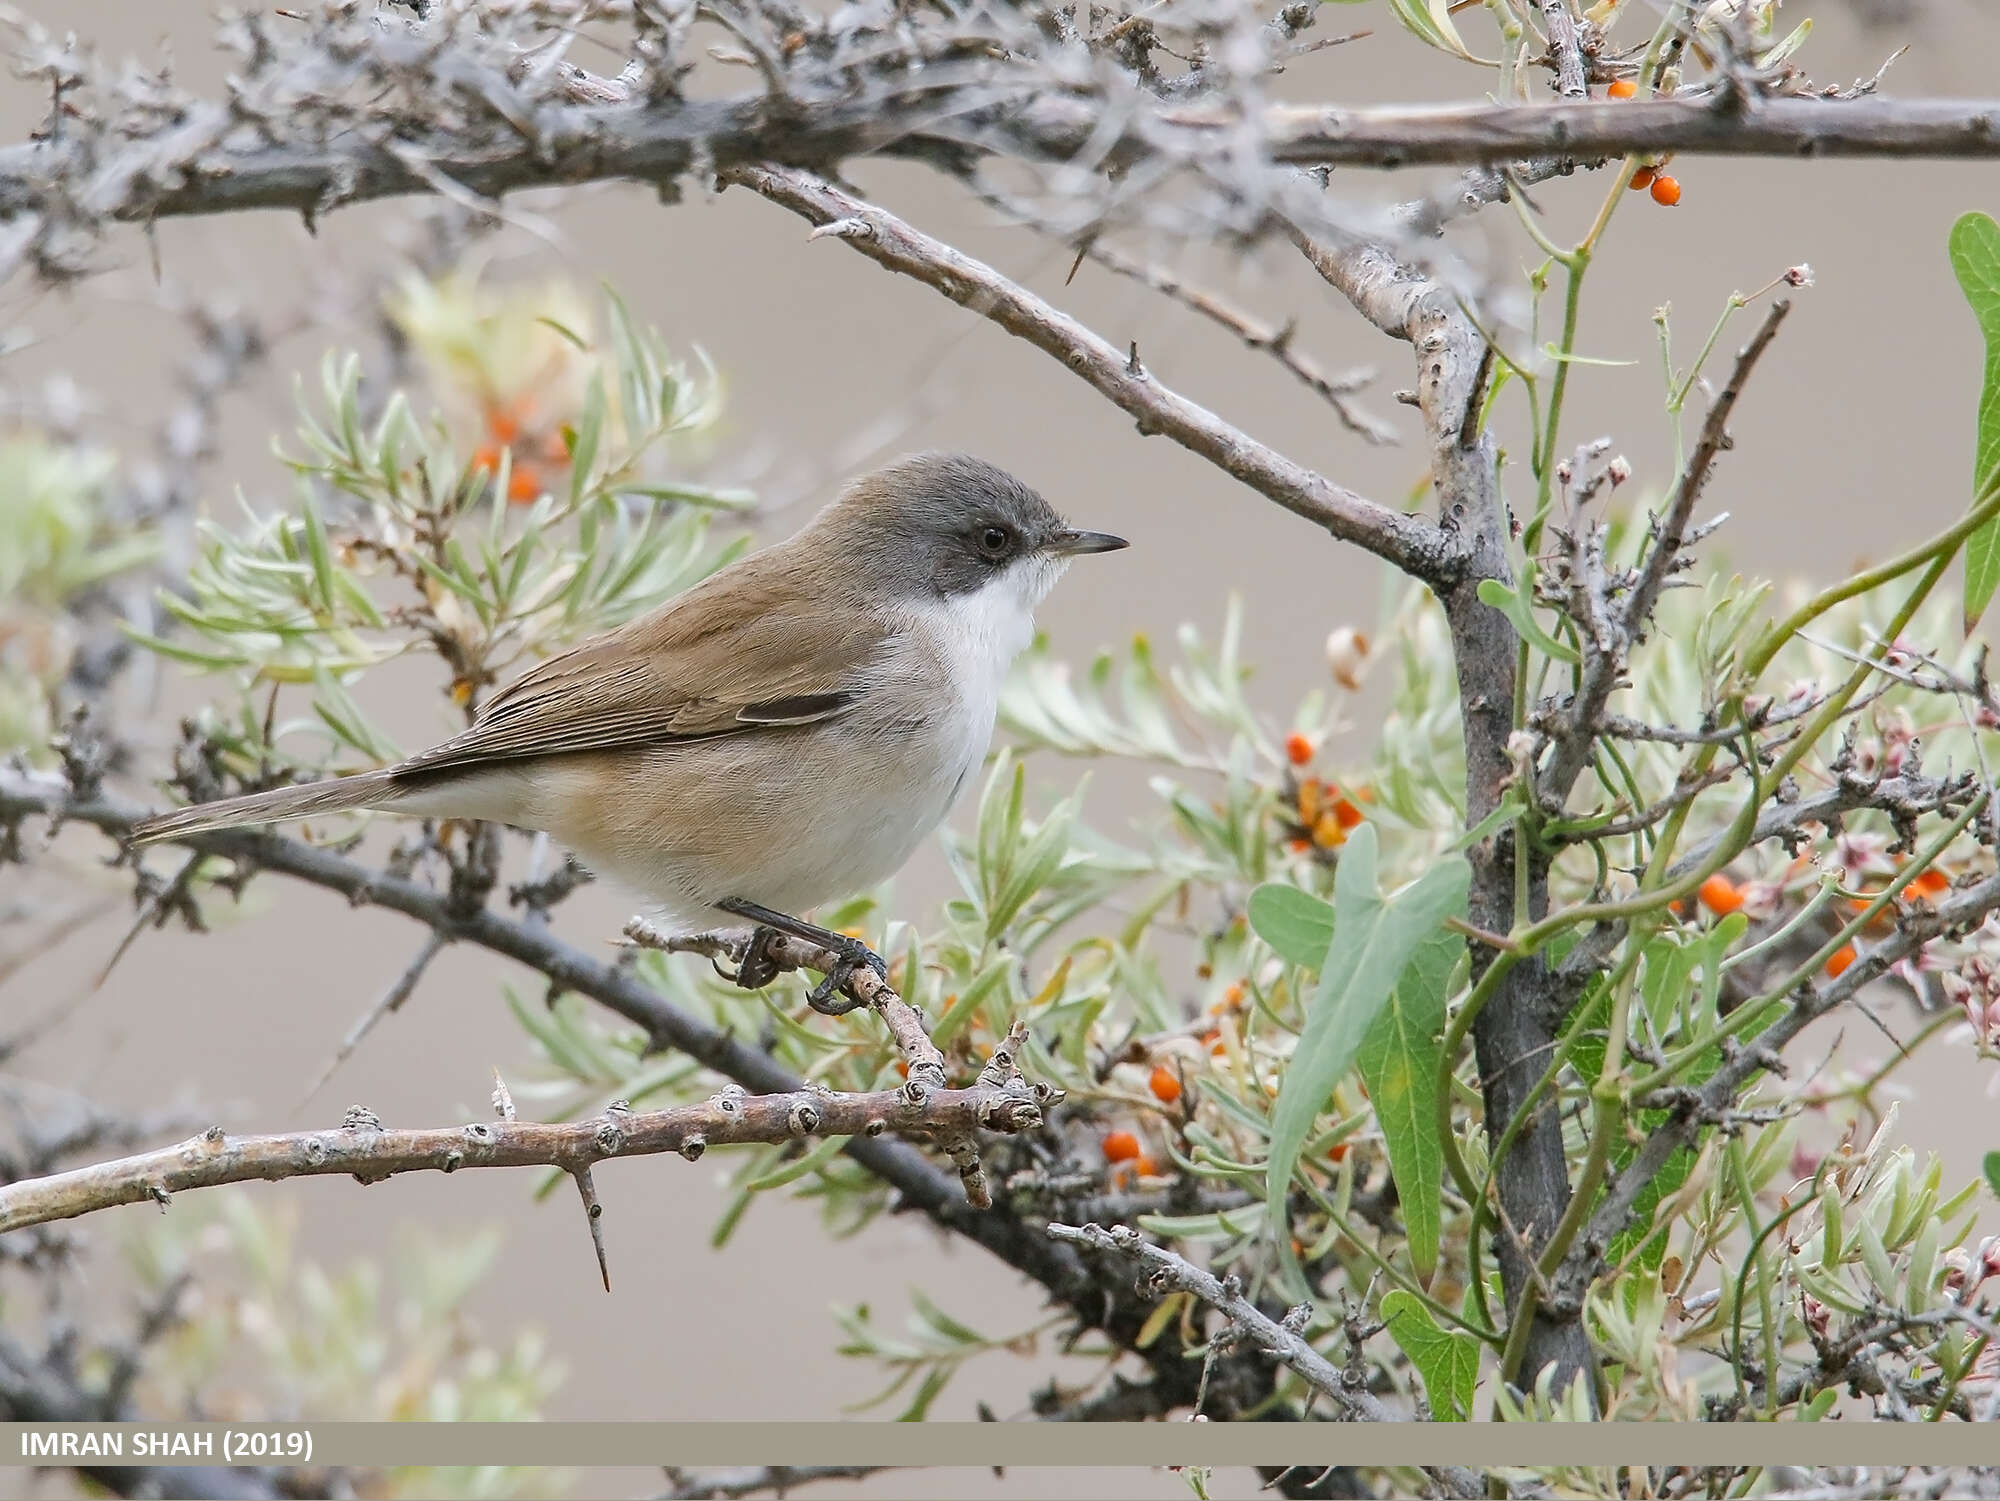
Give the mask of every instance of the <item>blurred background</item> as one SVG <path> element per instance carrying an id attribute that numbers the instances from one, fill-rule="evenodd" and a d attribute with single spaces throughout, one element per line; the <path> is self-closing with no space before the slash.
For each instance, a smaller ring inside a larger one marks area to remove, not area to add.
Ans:
<path id="1" fill-rule="evenodd" d="M 1211 629 L 1240 594 L 1256 697 L 1278 715 L 1327 674 L 1320 643 L 1335 625 L 1373 626 L 1385 581 L 1376 567 L 1133 424 L 1038 353 L 916 284 L 898 279 L 746 192 L 664 208 L 646 188 L 609 186 L 518 199 L 553 227 L 553 244 L 513 229 L 486 243 L 492 277 L 568 276 L 611 284 L 677 348 L 701 345 L 725 376 L 730 410 L 704 478 L 759 491 L 758 533 L 784 535 L 859 468 L 918 447 L 964 448 L 1013 469 L 1083 525 L 1122 532 L 1136 545 L 1060 586 L 1040 618 L 1058 653 L 1080 661 L 1138 631 L 1168 638 L 1183 620 Z M 1781 578 L 1827 576 L 1890 552 L 1965 505 L 1981 348 L 1943 254 L 1947 227 L 1965 209 L 2000 210 L 2000 169 L 1979 165 L 1686 160 L 1678 209 L 1637 202 L 1621 213 L 1592 276 L 1581 345 L 1618 362 L 1575 389 L 1571 435 L 1607 434 L 1634 465 L 1637 505 L 1661 489 L 1668 452 L 1652 312 L 1670 303 L 1684 344 L 1706 329 L 1726 297 L 1809 261 L 1816 275 L 1750 390 L 1707 504 L 1733 513 L 1721 546 L 1741 571 Z M 380 1269 L 385 1317 L 491 1247 L 492 1263 L 454 1315 L 465 1336 L 552 1377 L 542 1414 L 591 1419 L 831 1419 L 872 1389 L 875 1371 L 840 1356 L 830 1304 L 866 1302 L 893 1328 L 915 1287 L 991 1334 L 1031 1328 L 1043 1311 L 1001 1266 L 912 1222 L 880 1220 L 852 1241 L 828 1242 L 805 1205 L 761 1198 L 722 1253 L 709 1248 L 721 1202 L 712 1166 L 648 1159 L 599 1168 L 615 1291 L 604 1293 L 571 1201 L 533 1201 L 534 1175 L 497 1172 L 359 1186 L 335 1179 L 229 1189 L 292 1230 L 291 1265 L 325 1272 L 274 1279 L 268 1316 L 283 1326 L 290 1298 L 339 1297 L 364 1261 Z M 392 1125 L 483 1117 L 493 1072 L 524 1069 L 530 1043 L 502 1005 L 503 963 L 448 948 L 411 1002 L 372 1034 L 303 1113 L 296 1102 L 418 944 L 409 923 L 267 878 L 211 936 L 146 932 L 99 992 L 89 984 L 131 920 L 112 904 L 0 984 L 0 1017 L 20 1018 L 77 995 L 66 1019 L 7 1067 L 119 1109 L 269 1131 L 320 1125 L 361 1101 Z M 336 330 L 285 331 L 306 308 L 332 308 L 364 337 L 411 204 L 393 201 L 333 214 L 313 237 L 290 215 L 168 222 L 115 241 L 118 268 L 67 293 L 0 288 L 0 321 L 36 339 L 9 362 L 16 384 L 69 375 L 111 435 L 131 443 L 175 405 L 183 327 L 161 300 L 226 293 L 278 333 L 265 374 L 228 403 L 209 509 L 222 514 L 234 483 L 263 507 L 286 497 L 268 442 L 293 430 L 292 372 L 313 372 Z M 1363 494 L 1398 505 L 1423 473 L 1416 418 L 1389 395 L 1408 381 L 1407 346 L 1386 343 L 1277 246 L 1243 260 L 1168 246 L 1161 258 L 1277 322 L 1298 318 L 1297 344 L 1330 370 L 1373 365 L 1382 375 L 1364 399 L 1401 433 L 1402 446 L 1366 446 L 1281 371 L 1147 290 L 1087 263 L 1068 287 L 1069 249 L 1011 228 L 925 172 L 867 162 L 855 174 L 865 192 L 1076 313 L 1194 399 Z M 1905 43 L 1884 90 L 1902 96 L 1991 94 L 2000 15 L 1973 0 L 1820 1 L 1804 65 L 1822 83 L 1866 77 Z M 1284 80 L 1292 96 L 1354 103 L 1447 97 L 1451 80 L 1375 6 L 1332 10 L 1321 25 L 1378 34 L 1304 59 Z M 116 54 L 172 55 L 180 80 L 201 90 L 221 82 L 203 5 L 31 0 L 20 9 Z M 1900 1132 L 1963 1181 L 1992 1142 L 1989 1082 L 1967 1049 L 1934 1048 L 1906 1076 Z M 827 1495 L 1182 1495 L 1174 1476 L 1021 1471 L 875 1477 Z M 1015 1416 L 1062 1364 L 1047 1342 L 969 1363 L 933 1414 Z M 151 1207 L 112 1211 L 89 1224 L 92 1305 L 121 1318 L 135 1296 L 123 1249 L 172 1230 Z M 389 671 L 364 684 L 366 707 L 409 745 L 446 729 L 434 683 Z M 1152 812 L 1142 776 L 1094 778 L 1089 819 L 1111 833 Z M 610 944 L 628 910 L 596 887 L 564 906 L 557 923 L 573 942 Z M 1503 277 L 1531 256 L 1505 209 L 1483 215 L 1468 242 Z M 919 923 L 950 891 L 934 851 L 898 879 L 895 904 Z M 1593 212 L 1600 189 L 1583 179 L 1546 184 L 1536 199 L 1561 226 Z M 655 1494 L 658 1473 L 605 1470 L 572 1477 L 576 1496 Z M 22 139 L 47 103 L 18 83 L 0 93 L 0 139 Z M 1413 196 L 1421 177 L 1339 173 L 1336 190 L 1383 199 Z M 205 686 L 178 683 L 159 721 L 161 751 Z M 1030 768 L 1040 792 L 1059 791 L 1084 768 L 1043 757 Z M 1217 1475 L 1217 1494 L 1253 1494 L 1254 1475 Z M 168 1217 L 226 1212 L 182 1200 Z"/>

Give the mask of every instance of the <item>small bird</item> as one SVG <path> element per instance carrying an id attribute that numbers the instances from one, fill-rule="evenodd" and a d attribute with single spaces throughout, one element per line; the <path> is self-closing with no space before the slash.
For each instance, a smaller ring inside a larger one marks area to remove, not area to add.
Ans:
<path id="1" fill-rule="evenodd" d="M 761 948 L 780 932 L 821 944 L 841 959 L 809 999 L 828 1015 L 853 1008 L 834 999 L 860 963 L 884 972 L 881 959 L 857 941 L 804 921 L 797 915 L 888 879 L 943 821 L 987 753 L 1004 674 L 1033 637 L 1033 612 L 1074 556 L 1125 548 L 1124 538 L 1072 528 L 1036 491 L 996 467 L 967 455 L 924 453 L 859 478 L 792 538 L 742 559 L 649 613 L 542 662 L 496 694 L 469 729 L 399 763 L 365 773 L 194 805 L 135 824 L 135 844 L 357 809 L 500 823 L 549 833 L 593 869 L 650 899 L 669 932 L 755 925 L 738 980 L 755 989 L 776 974 Z"/>

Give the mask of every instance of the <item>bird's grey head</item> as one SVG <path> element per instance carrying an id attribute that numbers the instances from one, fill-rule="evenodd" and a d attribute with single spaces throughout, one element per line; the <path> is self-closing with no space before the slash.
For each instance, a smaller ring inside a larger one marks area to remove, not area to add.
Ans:
<path id="1" fill-rule="evenodd" d="M 1032 488 L 995 466 L 963 454 L 925 453 L 904 458 L 855 482 L 815 523 L 838 533 L 842 549 L 859 563 L 872 591 L 894 597 L 936 600 L 998 588 L 1032 610 L 1074 555 L 1123 549 L 1126 540 L 1108 534 L 1076 530 Z"/>

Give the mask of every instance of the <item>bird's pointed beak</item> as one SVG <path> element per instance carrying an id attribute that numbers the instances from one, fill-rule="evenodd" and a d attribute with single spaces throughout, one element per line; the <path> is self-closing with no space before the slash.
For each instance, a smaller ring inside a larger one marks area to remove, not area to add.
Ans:
<path id="1" fill-rule="evenodd" d="M 1059 556 L 1071 556 L 1109 552 L 1124 549 L 1130 545 L 1126 539 L 1109 533 L 1064 528 L 1055 532 L 1047 542 L 1047 551 Z"/>

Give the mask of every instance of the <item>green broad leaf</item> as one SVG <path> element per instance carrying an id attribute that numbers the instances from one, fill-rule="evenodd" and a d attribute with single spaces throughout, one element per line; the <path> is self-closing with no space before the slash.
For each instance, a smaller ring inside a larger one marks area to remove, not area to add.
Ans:
<path id="1" fill-rule="evenodd" d="M 1335 874 L 1335 933 L 1297 1045 L 1273 1107 L 1267 1179 L 1269 1218 L 1282 1252 L 1290 1252 L 1285 1202 L 1293 1170 L 1318 1116 L 1354 1060 L 1417 948 L 1440 931 L 1446 918 L 1465 914 L 1470 868 L 1461 856 L 1442 859 L 1392 901 L 1384 898 L 1377 885 L 1377 835 L 1373 823 L 1360 824 L 1343 849 Z"/>
<path id="2" fill-rule="evenodd" d="M 1987 1183 L 1996 1195 L 2000 1197 L 2000 1151 L 1989 1151 L 1983 1157 L 1983 1174 Z"/>
<path id="3" fill-rule="evenodd" d="M 1967 213 L 1955 223 L 1949 235 L 1948 248 L 1953 270 L 1983 334 L 1986 353 L 1978 418 L 1973 494 L 1977 504 L 2000 478 L 2000 223 L 1984 213 Z M 1982 526 L 1965 540 L 1965 630 L 1970 635 L 2000 582 L 2000 517 Z"/>
<path id="4" fill-rule="evenodd" d="M 1437 1086 L 1443 1055 L 1443 1034 L 1450 983 L 1464 946 L 1455 934 L 1438 931 L 1420 943 L 1398 981 L 1386 1008 L 1366 1035 L 1356 1060 L 1384 1137 L 1403 1214 L 1411 1262 L 1427 1284 L 1436 1267 L 1440 1237 L 1443 1166 L 1438 1130 Z"/>
<path id="5" fill-rule="evenodd" d="M 1334 908 L 1321 898 L 1285 883 L 1265 883 L 1252 890 L 1247 907 L 1248 920 L 1256 934 L 1286 961 L 1317 971 L 1325 960 L 1334 935 Z"/>
<path id="6" fill-rule="evenodd" d="M 1383 1296 L 1379 1308 L 1388 1333 L 1418 1370 L 1435 1420 L 1462 1422 L 1469 1420 L 1479 1372 L 1480 1342 L 1470 1334 L 1442 1329 L 1422 1302 L 1407 1290 L 1397 1289 Z"/>
<path id="7" fill-rule="evenodd" d="M 1546 632 L 1534 618 L 1533 609 L 1524 592 L 1512 589 L 1497 579 L 1485 579 L 1479 583 L 1477 592 L 1481 601 L 1505 614 L 1523 640 L 1552 659 L 1576 665 L 1581 660 L 1578 653 Z"/>

